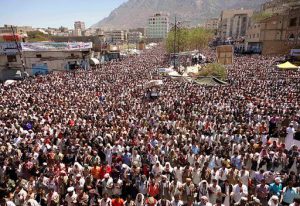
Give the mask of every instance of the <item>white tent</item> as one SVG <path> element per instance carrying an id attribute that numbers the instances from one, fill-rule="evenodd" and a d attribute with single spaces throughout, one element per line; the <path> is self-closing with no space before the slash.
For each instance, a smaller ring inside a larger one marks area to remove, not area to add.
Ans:
<path id="1" fill-rule="evenodd" d="M 173 71 L 169 73 L 168 72 L 168 76 L 175 77 L 182 77 L 182 75 L 180 75 L 177 71 Z"/>
<path id="2" fill-rule="evenodd" d="M 98 59 L 94 58 L 90 58 L 90 63 L 94 65 L 99 65 L 100 63 L 100 61 Z"/>
<path id="3" fill-rule="evenodd" d="M 18 81 L 14 80 L 7 80 L 4 82 L 4 86 L 8 86 L 12 84 L 14 84 Z"/>
<path id="4" fill-rule="evenodd" d="M 158 68 L 158 72 L 161 73 L 168 73 L 174 71 L 173 69 L 169 68 Z"/>
<path id="5" fill-rule="evenodd" d="M 147 88 L 154 87 L 155 86 L 159 86 L 163 85 L 163 81 L 161 80 L 152 80 L 150 81 L 146 83 L 145 83 L 144 87 Z"/>

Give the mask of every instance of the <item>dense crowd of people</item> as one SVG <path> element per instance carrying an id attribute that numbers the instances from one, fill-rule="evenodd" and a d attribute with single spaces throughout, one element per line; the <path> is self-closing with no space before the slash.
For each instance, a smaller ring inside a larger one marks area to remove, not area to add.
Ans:
<path id="1" fill-rule="evenodd" d="M 279 71 L 274 67 L 275 57 L 251 56 L 236 57 L 233 65 L 228 67 L 228 86 L 207 87 L 179 78 L 160 77 L 156 68 L 168 66 L 164 59 L 164 49 L 160 46 L 151 50 L 144 51 L 141 55 L 127 58 L 119 62 L 108 63 L 97 70 L 56 73 L 27 79 L 8 86 L 0 85 L 0 205 L 15 206 L 78 206 L 201 206 L 243 206 L 250 205 L 275 206 L 279 205 L 300 206 L 300 138 L 300 71 Z M 152 79 L 162 79 L 164 84 L 155 89 L 159 95 L 155 98 L 148 98 L 147 92 L 152 90 L 143 86 Z M 211 58 L 215 55 L 208 51 L 204 55 Z"/>

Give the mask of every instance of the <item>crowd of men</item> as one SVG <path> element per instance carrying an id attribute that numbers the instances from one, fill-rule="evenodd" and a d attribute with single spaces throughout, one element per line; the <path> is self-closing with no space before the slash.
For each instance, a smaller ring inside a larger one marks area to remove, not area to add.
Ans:
<path id="1" fill-rule="evenodd" d="M 275 206 L 279 205 L 300 206 L 300 158 L 299 154 L 300 112 L 300 71 L 279 71 L 274 67 L 275 57 L 251 56 L 236 57 L 234 65 L 228 67 L 228 86 L 206 87 L 179 78 L 160 77 L 157 73 L 157 68 L 166 66 L 163 47 L 159 46 L 151 50 L 144 51 L 141 55 L 127 58 L 119 62 L 108 63 L 99 69 L 87 71 L 64 72 L 29 78 L 8 86 L 0 85 L 0 205 L 15 206 L 97 206 L 217 206 L 250 205 Z M 155 89 L 159 94 L 158 98 L 151 99 L 146 95 L 147 90 L 143 85 L 154 79 L 162 79 L 164 84 Z M 208 51 L 205 55 L 212 58 L 214 54 Z"/>

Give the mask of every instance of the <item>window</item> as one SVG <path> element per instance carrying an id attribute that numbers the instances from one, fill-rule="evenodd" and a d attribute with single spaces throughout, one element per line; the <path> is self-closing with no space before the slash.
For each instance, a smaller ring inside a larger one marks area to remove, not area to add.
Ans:
<path id="1" fill-rule="evenodd" d="M 290 34 L 288 38 L 288 40 L 293 41 L 295 40 L 295 35 L 294 34 Z"/>
<path id="2" fill-rule="evenodd" d="M 71 57 L 74 57 L 75 56 L 72 52 L 71 55 Z"/>
<path id="3" fill-rule="evenodd" d="M 10 62 L 17 62 L 17 60 L 16 55 L 7 55 L 7 61 Z"/>
<path id="4" fill-rule="evenodd" d="M 42 58 L 42 55 L 40 54 L 36 54 L 36 58 Z"/>
<path id="5" fill-rule="evenodd" d="M 292 27 L 296 26 L 297 24 L 297 18 L 292 18 L 291 20 L 290 18 L 289 26 Z"/>

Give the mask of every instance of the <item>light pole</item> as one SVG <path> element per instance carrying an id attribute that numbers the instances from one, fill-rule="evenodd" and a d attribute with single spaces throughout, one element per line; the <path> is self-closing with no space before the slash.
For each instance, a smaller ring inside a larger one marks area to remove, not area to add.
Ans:
<path id="1" fill-rule="evenodd" d="M 26 71 L 24 61 L 23 59 L 21 50 L 16 38 L 16 37 L 12 24 L 11 27 L 15 43 L 20 56 L 21 63 L 23 68 L 23 72 L 25 72 Z"/>

